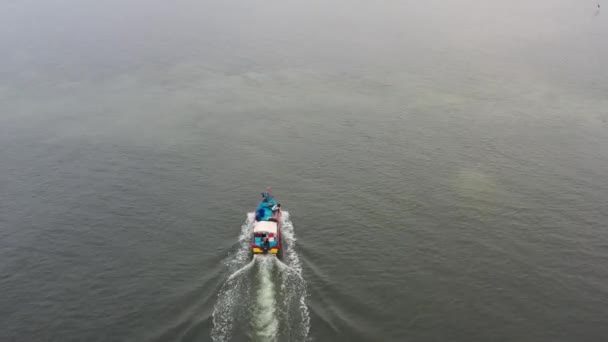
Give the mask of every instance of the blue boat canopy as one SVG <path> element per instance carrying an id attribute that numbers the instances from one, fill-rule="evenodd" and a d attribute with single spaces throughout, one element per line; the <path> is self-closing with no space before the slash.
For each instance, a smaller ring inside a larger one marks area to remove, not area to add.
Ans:
<path id="1" fill-rule="evenodd" d="M 277 201 L 267 192 L 262 193 L 263 200 L 258 206 L 256 210 L 256 214 L 255 221 L 269 221 L 273 214 L 273 207 L 277 206 Z"/>

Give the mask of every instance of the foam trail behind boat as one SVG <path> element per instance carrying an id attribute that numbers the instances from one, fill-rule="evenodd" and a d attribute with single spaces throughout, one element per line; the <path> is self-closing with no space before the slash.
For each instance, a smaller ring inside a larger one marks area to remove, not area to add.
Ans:
<path id="1" fill-rule="evenodd" d="M 254 217 L 254 213 L 248 213 L 246 221 L 242 226 L 237 249 L 226 261 L 226 266 L 231 273 L 221 288 L 218 294 L 218 299 L 212 314 L 213 322 L 213 326 L 211 334 L 213 342 L 224 342 L 230 340 L 234 328 L 234 324 L 243 313 L 242 302 L 248 299 L 249 288 L 250 284 L 246 280 L 247 276 L 256 260 L 250 260 L 250 241 L 253 230 Z"/>
<path id="2" fill-rule="evenodd" d="M 250 332 L 240 331 L 241 335 L 246 334 L 255 341 L 307 341 L 310 328 L 309 312 L 306 304 L 307 288 L 302 272 L 299 256 L 296 251 L 294 228 L 289 218 L 289 212 L 283 211 L 281 226 L 284 250 L 284 263 L 270 255 L 258 255 L 250 261 L 250 243 L 254 220 L 253 213 L 248 214 L 247 220 L 242 227 L 238 247 L 234 254 L 227 259 L 226 264 L 231 273 L 218 294 L 218 299 L 213 312 L 213 328 L 210 336 L 214 342 L 225 342 L 231 340 L 237 327 L 250 327 Z"/>
<path id="3" fill-rule="evenodd" d="M 281 305 L 283 320 L 287 321 L 287 326 L 285 334 L 289 336 L 286 340 L 299 341 L 303 341 L 307 340 L 310 329 L 310 319 L 308 307 L 305 302 L 308 296 L 307 289 L 307 285 L 302 274 L 302 268 L 299 256 L 296 249 L 296 241 L 294 227 L 289 217 L 289 212 L 283 211 L 281 226 L 281 232 L 283 237 L 284 251 L 284 261 L 276 260 L 281 274 L 281 287 L 282 301 Z"/>
<path id="4" fill-rule="evenodd" d="M 252 319 L 252 329 L 254 340 L 262 342 L 272 342 L 277 340 L 277 335 L 279 331 L 279 322 L 276 315 L 276 294 L 273 276 L 274 265 L 276 261 L 276 257 L 268 255 L 256 255 L 255 259 L 259 266 L 258 278 L 259 282 L 256 297 L 255 306 Z"/>

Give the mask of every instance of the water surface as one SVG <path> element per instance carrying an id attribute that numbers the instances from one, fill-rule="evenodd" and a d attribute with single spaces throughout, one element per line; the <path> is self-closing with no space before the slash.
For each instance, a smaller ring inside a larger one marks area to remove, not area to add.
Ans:
<path id="1" fill-rule="evenodd" d="M 0 228 L 0 341 L 158 341 L 265 340 L 362 341 L 599 341 L 608 336 L 608 52 L 608 22 L 593 1 L 357 1 L 103 1 L 6 1 L 0 5 Z M 253 207 L 268 184 L 289 214 L 294 254 L 303 279 L 294 298 L 304 295 L 309 321 L 280 305 L 286 293 L 280 264 L 255 263 L 241 278 L 252 286 L 234 290 L 252 309 L 238 312 L 228 334 L 217 334 L 225 322 L 217 319 L 230 274 L 246 264 L 239 241 Z M 260 305 L 276 309 L 267 322 L 279 317 L 278 334 L 270 337 L 259 332 Z"/>

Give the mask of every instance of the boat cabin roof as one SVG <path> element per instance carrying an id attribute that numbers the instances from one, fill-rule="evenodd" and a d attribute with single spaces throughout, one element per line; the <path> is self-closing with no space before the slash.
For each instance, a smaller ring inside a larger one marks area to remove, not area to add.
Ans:
<path id="1" fill-rule="evenodd" d="M 254 233 L 257 232 L 267 232 L 276 234 L 278 230 L 278 226 L 277 222 L 269 221 L 258 221 L 260 222 L 255 222 L 254 229 Z"/>

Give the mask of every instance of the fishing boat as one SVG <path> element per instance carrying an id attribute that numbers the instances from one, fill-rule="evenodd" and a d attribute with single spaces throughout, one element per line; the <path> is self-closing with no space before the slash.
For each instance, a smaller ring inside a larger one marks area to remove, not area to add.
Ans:
<path id="1" fill-rule="evenodd" d="M 280 258 L 282 250 L 281 240 L 281 208 L 272 195 L 269 187 L 267 191 L 262 193 L 262 199 L 255 212 L 255 217 L 252 241 L 251 245 L 253 254 L 273 254 Z"/>

